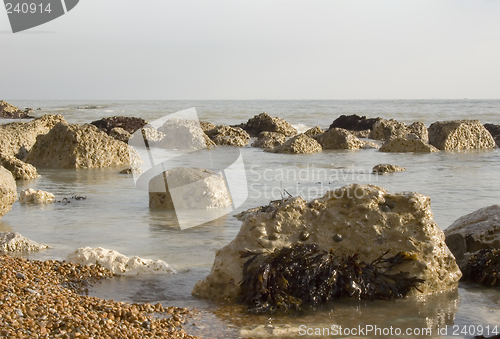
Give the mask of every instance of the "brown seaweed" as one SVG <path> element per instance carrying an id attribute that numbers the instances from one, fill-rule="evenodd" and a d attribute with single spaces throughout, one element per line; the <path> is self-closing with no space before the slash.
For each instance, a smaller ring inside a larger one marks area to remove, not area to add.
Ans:
<path id="1" fill-rule="evenodd" d="M 249 311 L 253 313 L 287 313 L 302 310 L 304 306 L 318 306 L 334 300 L 345 298 L 354 298 L 370 300 L 390 300 L 404 297 L 423 280 L 411 276 L 406 272 L 400 272 L 395 267 L 400 264 L 415 259 L 401 252 L 390 258 L 384 258 L 387 252 L 383 255 L 369 264 L 359 261 L 356 255 L 345 258 L 336 257 L 333 252 L 326 251 L 313 244 L 298 244 L 293 246 L 280 249 L 270 253 L 245 253 L 241 255 L 248 258 L 243 267 L 243 278 L 241 282 L 240 302 L 249 307 Z"/>
<path id="2" fill-rule="evenodd" d="M 463 275 L 462 280 L 468 281 L 491 286 L 500 286 L 500 279 L 499 275 L 500 271 L 500 249 L 482 249 L 471 256 L 469 260 L 462 270 Z"/>

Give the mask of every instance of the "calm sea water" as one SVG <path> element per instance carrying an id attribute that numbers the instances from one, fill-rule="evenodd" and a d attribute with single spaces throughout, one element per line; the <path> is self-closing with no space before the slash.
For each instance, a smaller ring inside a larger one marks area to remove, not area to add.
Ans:
<path id="1" fill-rule="evenodd" d="M 136 189 L 132 176 L 118 174 L 121 168 L 85 170 L 39 169 L 40 179 L 18 183 L 18 191 L 29 187 L 53 192 L 58 200 L 79 194 L 88 198 L 65 205 L 28 206 L 15 203 L 11 211 L 0 220 L 0 230 L 18 232 L 31 239 L 52 245 L 52 249 L 30 256 L 37 259 L 64 259 L 69 252 L 84 246 L 110 248 L 125 254 L 164 260 L 180 271 L 178 275 L 118 277 L 95 287 L 94 293 L 101 297 L 127 301 L 161 302 L 172 305 L 197 307 L 201 311 L 200 318 L 188 329 L 195 334 L 210 337 L 259 337 L 272 326 L 289 326 L 282 337 L 300 336 L 299 326 L 316 327 L 375 325 L 382 327 L 416 328 L 433 327 L 432 337 L 444 337 L 437 334 L 437 329 L 449 324 L 447 336 L 468 338 L 479 332 L 477 325 L 500 327 L 500 292 L 496 289 L 461 284 L 458 290 L 422 300 L 402 300 L 395 302 L 362 302 L 342 301 L 316 312 L 298 317 L 281 317 L 273 318 L 249 316 L 238 306 L 215 304 L 194 298 L 189 294 L 195 282 L 208 274 L 217 250 L 231 241 L 237 233 L 241 224 L 231 214 L 197 227 L 181 230 L 170 212 L 149 211 L 147 192 Z M 241 151 L 248 180 L 248 199 L 234 213 L 278 199 L 285 188 L 291 195 L 301 195 L 307 199 L 318 197 L 327 190 L 353 182 L 374 184 L 395 192 L 416 191 L 430 196 L 435 220 L 443 230 L 456 219 L 479 208 L 500 203 L 500 149 L 484 152 L 473 152 L 421 154 L 390 154 L 371 150 L 349 151 L 330 151 L 309 155 L 286 155 L 267 153 L 255 148 L 243 147 Z M 43 108 L 35 114 L 62 114 L 71 123 L 83 123 L 113 115 L 138 116 L 150 121 L 184 109 L 195 107 L 200 118 L 217 124 L 238 124 L 263 111 L 285 119 L 301 130 L 318 125 L 326 129 L 340 114 L 353 114 L 396 119 L 407 123 L 421 121 L 428 125 L 437 120 L 471 119 L 500 124 L 500 100 L 384 100 L 380 101 L 55 101 L 12 101 L 19 107 Z M 371 168 L 378 163 L 389 163 L 406 167 L 406 172 L 383 176 L 371 175 Z M 453 331 L 466 325 L 468 333 Z"/>

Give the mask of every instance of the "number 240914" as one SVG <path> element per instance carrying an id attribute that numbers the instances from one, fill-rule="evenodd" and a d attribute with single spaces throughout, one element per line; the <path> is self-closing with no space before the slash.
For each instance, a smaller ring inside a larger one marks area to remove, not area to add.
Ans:
<path id="1" fill-rule="evenodd" d="M 16 13 L 21 13 L 25 14 L 30 13 L 45 13 L 43 12 L 49 13 L 52 11 L 50 7 L 50 3 L 49 3 L 45 5 L 40 3 L 41 4 L 31 3 L 17 3 L 15 6 L 11 3 L 7 3 L 5 4 L 8 15 L 9 14 Z"/>

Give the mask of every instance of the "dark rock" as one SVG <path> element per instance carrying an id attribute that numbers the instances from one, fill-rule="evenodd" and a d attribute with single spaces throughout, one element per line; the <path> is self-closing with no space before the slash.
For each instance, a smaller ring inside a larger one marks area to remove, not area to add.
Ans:
<path id="1" fill-rule="evenodd" d="M 468 281 L 490 286 L 500 286 L 500 277 L 498 274 L 500 271 L 500 249 L 482 249 L 471 256 L 462 269 L 463 275 L 462 280 Z"/>
<path id="2" fill-rule="evenodd" d="M 382 118 L 366 118 L 366 116 L 358 116 L 357 114 L 353 114 L 348 116 L 342 115 L 333 121 L 333 122 L 328 129 L 337 128 L 341 128 L 354 131 L 371 130 L 374 124 Z"/>
<path id="3" fill-rule="evenodd" d="M 488 124 L 484 124 L 484 126 L 490 133 L 494 139 L 498 147 L 500 147 L 500 125 Z"/>
<path id="4" fill-rule="evenodd" d="M 132 117 L 116 116 L 112 117 L 105 118 L 91 122 L 92 125 L 94 125 L 109 135 L 114 128 L 119 127 L 131 134 L 132 134 L 137 130 L 143 127 L 149 123 L 142 118 Z"/>

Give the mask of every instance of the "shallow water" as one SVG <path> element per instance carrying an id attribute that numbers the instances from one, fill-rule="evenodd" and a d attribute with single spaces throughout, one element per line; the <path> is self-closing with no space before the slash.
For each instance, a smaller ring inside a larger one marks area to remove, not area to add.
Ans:
<path id="1" fill-rule="evenodd" d="M 345 151 L 330 151 L 309 155 L 290 155 L 267 153 L 255 148 L 245 147 L 240 149 L 248 181 L 248 199 L 230 214 L 200 226 L 181 230 L 171 212 L 149 210 L 147 191 L 136 189 L 132 176 L 119 174 L 120 168 L 81 170 L 39 169 L 40 178 L 24 183 L 18 181 L 18 191 L 29 187 L 53 192 L 58 200 L 75 195 L 86 196 L 85 200 L 41 206 L 14 204 L 12 210 L 0 220 L 0 230 L 16 231 L 33 240 L 50 244 L 53 248 L 29 256 L 38 259 L 63 259 L 74 249 L 85 246 L 110 248 L 125 254 L 164 260 L 180 271 L 176 276 L 147 276 L 114 278 L 95 287 L 94 294 L 116 300 L 162 302 L 170 305 L 193 306 L 202 311 L 201 316 L 190 329 L 191 333 L 213 337 L 253 337 L 271 329 L 262 325 L 287 325 L 287 336 L 296 338 L 298 326 L 329 327 L 334 324 L 351 327 L 366 324 L 407 328 L 465 325 L 500 325 L 500 294 L 498 290 L 461 284 L 458 291 L 435 296 L 425 301 L 405 300 L 394 302 L 361 302 L 341 301 L 325 310 L 313 312 L 297 317 L 273 318 L 250 316 L 234 305 L 218 305 L 194 298 L 189 294 L 195 282 L 208 274 L 217 250 L 231 241 L 237 233 L 241 224 L 232 215 L 249 208 L 266 204 L 271 200 L 280 199 L 284 191 L 310 199 L 321 196 L 328 190 L 353 182 L 374 184 L 395 192 L 416 191 L 431 196 L 435 221 L 443 230 L 459 217 L 476 209 L 500 202 L 498 173 L 500 161 L 500 149 L 484 152 L 474 152 L 419 154 L 400 154 L 382 153 L 375 150 Z M 235 124 L 242 122 L 263 111 L 281 117 L 302 128 L 319 125 L 325 129 L 340 114 L 356 114 L 392 118 L 405 122 L 422 121 L 428 125 L 437 120 L 463 119 L 470 118 L 500 124 L 500 101 L 445 100 L 433 101 L 234 101 L 96 102 L 16 101 L 11 103 L 21 107 L 42 107 L 34 114 L 57 113 L 64 115 L 69 122 L 82 123 L 113 115 L 139 116 L 151 121 L 173 112 L 195 106 L 201 119 L 216 123 Z M 406 172 L 380 176 L 371 174 L 371 168 L 378 163 L 389 163 L 406 167 Z M 215 164 L 225 160 L 228 155 L 223 152 L 207 150 Z M 199 166 L 198 159 L 184 158 L 184 165 Z M 90 109 L 77 108 L 82 106 L 95 107 Z M 464 334 L 455 337 L 472 337 Z"/>

